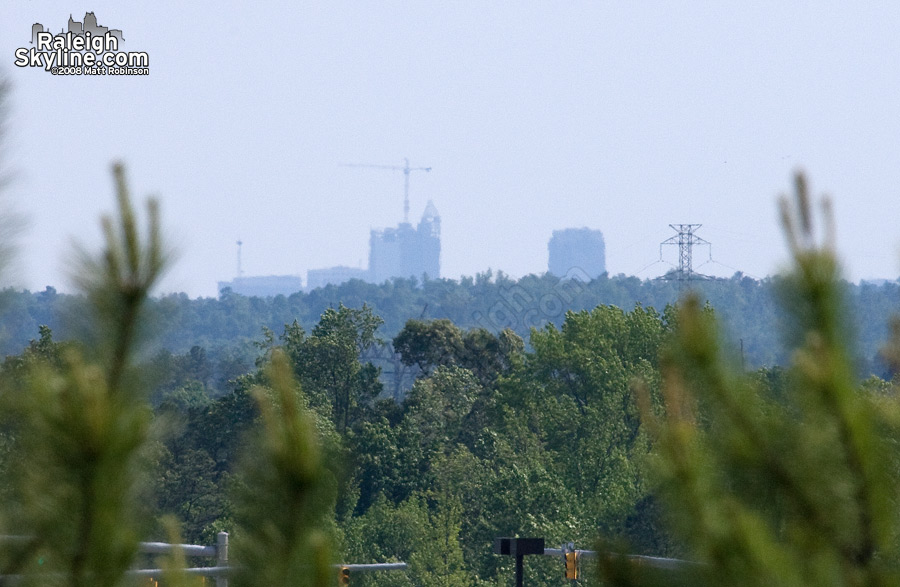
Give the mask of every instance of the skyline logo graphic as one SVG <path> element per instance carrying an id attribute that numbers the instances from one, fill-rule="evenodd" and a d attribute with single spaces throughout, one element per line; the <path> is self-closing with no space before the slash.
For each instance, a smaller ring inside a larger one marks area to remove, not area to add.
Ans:
<path id="1" fill-rule="evenodd" d="M 54 75 L 149 75 L 149 55 L 145 52 L 130 52 L 120 51 L 120 46 L 124 41 L 123 31 L 100 25 L 94 12 L 86 12 L 83 21 L 76 21 L 70 13 L 67 29 L 53 35 L 40 23 L 32 24 L 30 47 L 16 48 L 14 65 L 18 67 L 40 67 Z"/>

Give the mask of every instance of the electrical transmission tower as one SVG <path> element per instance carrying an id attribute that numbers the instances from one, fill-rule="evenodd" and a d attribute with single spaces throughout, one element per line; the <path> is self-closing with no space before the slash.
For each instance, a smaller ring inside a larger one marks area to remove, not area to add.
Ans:
<path id="1" fill-rule="evenodd" d="M 394 170 L 403 172 L 405 177 L 404 188 L 404 223 L 408 223 L 409 209 L 409 184 L 410 172 L 415 171 L 431 172 L 431 167 L 410 167 L 408 158 L 404 158 L 404 166 L 383 165 L 361 164 L 341 164 L 341 166 L 348 167 L 371 168 Z"/>
<path id="2" fill-rule="evenodd" d="M 677 245 L 679 249 L 679 257 L 677 269 L 674 273 L 667 274 L 663 279 L 675 280 L 682 282 L 689 282 L 695 279 L 707 279 L 709 277 L 693 272 L 692 248 L 696 245 L 705 245 L 709 247 L 711 259 L 711 243 L 702 238 L 695 235 L 695 231 L 700 228 L 702 224 L 670 224 L 669 226 L 679 234 L 660 243 L 660 260 L 662 260 L 662 247 L 666 245 Z"/>

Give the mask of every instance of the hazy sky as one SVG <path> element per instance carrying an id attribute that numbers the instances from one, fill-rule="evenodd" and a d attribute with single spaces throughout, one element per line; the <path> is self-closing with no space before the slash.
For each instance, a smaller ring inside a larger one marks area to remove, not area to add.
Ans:
<path id="1" fill-rule="evenodd" d="M 99 243 L 98 216 L 114 207 L 110 161 L 125 161 L 135 195 L 159 194 L 167 231 L 182 253 L 161 290 L 209 296 L 236 271 L 236 240 L 243 240 L 243 267 L 248 275 L 295 274 L 333 265 L 367 266 L 369 229 L 396 225 L 402 218 L 402 173 L 341 167 L 340 163 L 402 164 L 403 157 L 434 170 L 411 177 L 411 217 L 417 220 L 430 198 L 442 215 L 442 276 L 456 278 L 493 268 L 516 276 L 547 271 L 547 243 L 554 229 L 586 226 L 604 231 L 609 272 L 654 277 L 670 267 L 657 261 L 660 242 L 674 234 L 669 223 L 703 223 L 698 235 L 712 242 L 713 260 L 699 270 L 729 277 L 736 269 L 758 278 L 778 271 L 786 257 L 776 212 L 776 196 L 790 190 L 793 169 L 807 170 L 814 193 L 834 196 L 840 249 L 849 278 L 898 277 L 900 266 L 900 7 L 896 2 L 718 2 L 348 1 L 244 3 L 4 0 L 0 19 L 0 70 L 14 85 L 4 154 L 17 174 L 7 196 L 30 223 L 22 242 L 20 283 L 31 289 L 66 288 L 66 252 L 72 240 Z M 13 66 L 15 48 L 30 47 L 31 25 L 38 21 L 55 33 L 88 11 L 103 25 L 124 30 L 123 50 L 149 52 L 151 72 L 147 77 L 55 77 L 42 70 Z M 698 249 L 695 268 L 708 257 Z"/>

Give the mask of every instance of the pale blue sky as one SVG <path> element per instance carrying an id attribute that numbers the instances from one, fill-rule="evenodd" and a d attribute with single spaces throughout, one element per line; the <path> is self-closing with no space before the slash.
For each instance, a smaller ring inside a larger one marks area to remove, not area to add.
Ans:
<path id="1" fill-rule="evenodd" d="M 737 269 L 759 277 L 775 272 L 786 259 L 775 206 L 797 166 L 808 170 L 815 194 L 827 192 L 835 198 L 839 243 L 849 278 L 898 277 L 900 264 L 900 4 L 893 2 L 684 2 L 372 1 L 271 2 L 261 6 L 228 2 L 62 2 L 7 0 L 0 21 L 0 69 L 14 84 L 6 154 L 18 174 L 8 196 L 31 223 L 22 243 L 20 283 L 30 288 L 65 287 L 65 252 L 72 239 L 97 243 L 99 214 L 114 205 L 108 164 L 117 157 L 126 161 L 135 195 L 160 194 L 166 227 L 182 254 L 161 290 L 214 296 L 216 283 L 235 274 L 235 240 L 242 239 L 246 274 L 305 274 L 308 268 L 367 265 L 369 229 L 394 225 L 402 218 L 402 173 L 339 167 L 340 163 L 402 164 L 403 156 L 434 171 L 411 178 L 411 217 L 418 218 L 431 198 L 443 217 L 442 275 L 455 278 L 492 268 L 517 276 L 546 271 L 548 239 L 554 229 L 586 226 L 604 231 L 609 272 L 653 277 L 669 267 L 655 262 L 661 241 L 672 235 L 668 223 L 703 223 L 699 235 L 712 242 L 714 263 L 700 270 L 727 276 Z M 93 10 L 101 25 L 123 29 L 126 50 L 149 52 L 152 70 L 148 77 L 65 78 L 13 66 L 15 48 L 28 45 L 34 21 L 55 30 Z"/>

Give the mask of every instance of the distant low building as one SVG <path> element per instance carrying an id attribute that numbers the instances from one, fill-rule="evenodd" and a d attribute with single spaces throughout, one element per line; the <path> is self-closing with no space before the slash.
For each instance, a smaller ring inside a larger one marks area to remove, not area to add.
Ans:
<path id="1" fill-rule="evenodd" d="M 549 256 L 548 269 L 549 273 L 559 277 L 564 277 L 576 271 L 581 275 L 586 275 L 593 279 L 605 273 L 605 243 L 601 231 L 584 228 L 571 228 L 562 230 L 554 230 L 548 245 Z"/>
<path id="2" fill-rule="evenodd" d="M 369 271 L 359 268 L 340 266 L 318 269 L 310 269 L 307 273 L 307 290 L 310 290 L 328 285 L 338 285 L 354 279 L 369 281 Z"/>
<path id="3" fill-rule="evenodd" d="M 220 294 L 225 288 L 230 288 L 232 292 L 245 296 L 272 297 L 279 295 L 287 296 L 302 290 L 302 279 L 298 276 L 286 275 L 282 276 L 275 275 L 271 276 L 257 276 L 237 277 L 233 280 L 228 282 L 218 282 L 218 290 Z"/>

